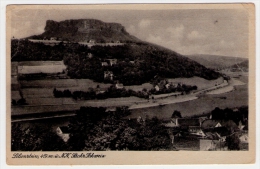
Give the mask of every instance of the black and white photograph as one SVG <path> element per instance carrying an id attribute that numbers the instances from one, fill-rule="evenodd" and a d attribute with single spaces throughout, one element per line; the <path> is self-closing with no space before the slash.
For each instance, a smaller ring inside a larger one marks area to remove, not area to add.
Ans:
<path id="1" fill-rule="evenodd" d="M 43 152 L 59 152 L 57 159 L 65 152 L 79 152 L 87 158 L 102 158 L 102 154 L 108 151 L 115 152 L 148 152 L 171 152 L 177 155 L 181 151 L 197 152 L 208 151 L 249 152 L 251 138 L 249 132 L 254 139 L 255 133 L 251 132 L 250 124 L 254 126 L 254 108 L 250 107 L 250 97 L 254 102 L 254 85 L 252 80 L 254 73 L 250 63 L 254 58 L 254 47 L 249 47 L 254 41 L 250 26 L 255 22 L 252 18 L 253 6 L 242 7 L 238 4 L 228 4 L 206 6 L 190 5 L 188 9 L 182 6 L 178 7 L 172 4 L 157 8 L 158 5 L 130 5 L 126 8 L 110 5 L 97 6 L 93 5 L 74 5 L 61 7 L 57 5 L 9 5 L 9 20 L 8 39 L 10 51 L 6 59 L 10 69 L 9 98 L 6 102 L 10 105 L 9 120 L 10 129 L 9 150 L 14 158 L 26 158 L 25 152 Z"/>

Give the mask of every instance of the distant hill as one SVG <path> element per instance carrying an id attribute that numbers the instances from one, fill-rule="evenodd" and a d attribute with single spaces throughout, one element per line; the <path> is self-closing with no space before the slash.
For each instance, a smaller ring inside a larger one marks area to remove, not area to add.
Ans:
<path id="1" fill-rule="evenodd" d="M 249 61 L 247 60 L 240 63 L 236 64 L 235 64 L 229 67 L 231 71 L 236 71 L 234 72 L 239 71 L 248 72 L 249 66 Z"/>
<path id="2" fill-rule="evenodd" d="M 35 39 L 50 39 L 51 37 L 55 37 L 65 41 L 78 42 L 89 42 L 90 40 L 94 40 L 97 42 L 117 42 L 115 41 L 125 42 L 129 41 L 134 42 L 140 41 L 140 40 L 133 36 L 129 34 L 121 24 L 115 23 L 106 23 L 99 20 L 91 19 L 79 19 L 77 20 L 67 20 L 59 22 L 57 22 L 52 20 L 48 20 L 47 19 L 44 33 L 41 34 L 28 37 L 28 38 Z"/>
<path id="3" fill-rule="evenodd" d="M 232 65 L 243 62 L 249 60 L 245 58 L 233 57 L 228 56 L 212 55 L 207 55 L 201 54 L 199 55 L 189 55 L 185 56 L 203 65 L 208 68 L 215 69 L 223 68 L 232 66 Z"/>
<path id="4" fill-rule="evenodd" d="M 246 60 L 240 63 L 236 64 L 235 64 L 230 67 L 234 68 L 249 68 L 249 62 L 250 61 Z"/>

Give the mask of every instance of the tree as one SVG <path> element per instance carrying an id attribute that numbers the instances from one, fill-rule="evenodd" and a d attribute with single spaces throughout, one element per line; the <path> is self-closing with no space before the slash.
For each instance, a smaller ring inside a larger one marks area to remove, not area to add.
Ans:
<path id="1" fill-rule="evenodd" d="M 175 110 L 172 115 L 171 118 L 182 118 L 181 112 L 176 110 Z"/>
<path id="2" fill-rule="evenodd" d="M 11 103 L 12 105 L 16 105 L 16 100 L 12 99 Z"/>
<path id="3" fill-rule="evenodd" d="M 240 140 L 238 134 L 234 133 L 235 134 L 232 134 L 226 138 L 226 144 L 229 150 L 240 150 Z"/>
<path id="4" fill-rule="evenodd" d="M 27 103 L 26 104 L 26 99 L 22 98 L 18 100 L 17 103 L 19 105 L 26 105 Z"/>
<path id="5" fill-rule="evenodd" d="M 56 135 L 57 134 L 53 132 L 51 127 L 47 126 L 40 126 L 38 125 L 26 127 L 26 128 L 19 123 L 12 123 L 11 128 L 11 150 L 14 151 L 54 151 L 67 150 L 66 145 L 60 137 Z"/>

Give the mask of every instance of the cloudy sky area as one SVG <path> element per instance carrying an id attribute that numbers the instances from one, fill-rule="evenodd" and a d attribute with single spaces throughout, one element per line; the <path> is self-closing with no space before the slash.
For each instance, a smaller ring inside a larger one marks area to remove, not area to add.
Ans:
<path id="1" fill-rule="evenodd" d="M 173 50 L 184 55 L 197 54 L 205 54 L 231 56 L 244 57 L 248 57 L 248 16 L 246 11 L 241 9 L 230 10 L 220 9 L 219 10 L 207 9 L 197 10 L 199 9 L 161 10 L 106 10 L 59 10 L 44 10 L 40 9 L 36 10 L 19 10 L 17 9 L 12 12 L 11 18 L 12 34 L 15 38 L 23 38 L 32 35 L 40 34 L 44 32 L 46 20 L 51 20 L 60 21 L 70 19 L 98 19 L 107 22 L 112 22 L 121 23 L 129 33 L 142 40 L 157 44 Z"/>

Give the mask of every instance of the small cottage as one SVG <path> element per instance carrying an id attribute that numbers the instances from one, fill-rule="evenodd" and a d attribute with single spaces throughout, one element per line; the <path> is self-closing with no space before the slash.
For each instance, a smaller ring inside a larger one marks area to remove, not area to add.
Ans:
<path id="1" fill-rule="evenodd" d="M 108 66 L 108 63 L 106 62 L 101 62 L 101 65 L 104 66 Z"/>
<path id="2" fill-rule="evenodd" d="M 115 87 L 118 89 L 123 89 L 124 87 L 122 83 L 117 83 Z"/>
<path id="3" fill-rule="evenodd" d="M 117 63 L 117 59 L 107 59 L 108 63 L 109 61 L 110 66 L 116 65 Z"/>
<path id="4" fill-rule="evenodd" d="M 56 130 L 57 135 L 62 138 L 63 141 L 66 142 L 68 141 L 70 137 L 70 133 L 68 131 L 68 126 L 61 126 L 63 127 L 58 127 Z"/>
<path id="5" fill-rule="evenodd" d="M 104 74 L 104 79 L 107 80 L 113 80 L 113 76 L 114 76 L 112 71 L 105 71 Z"/>

